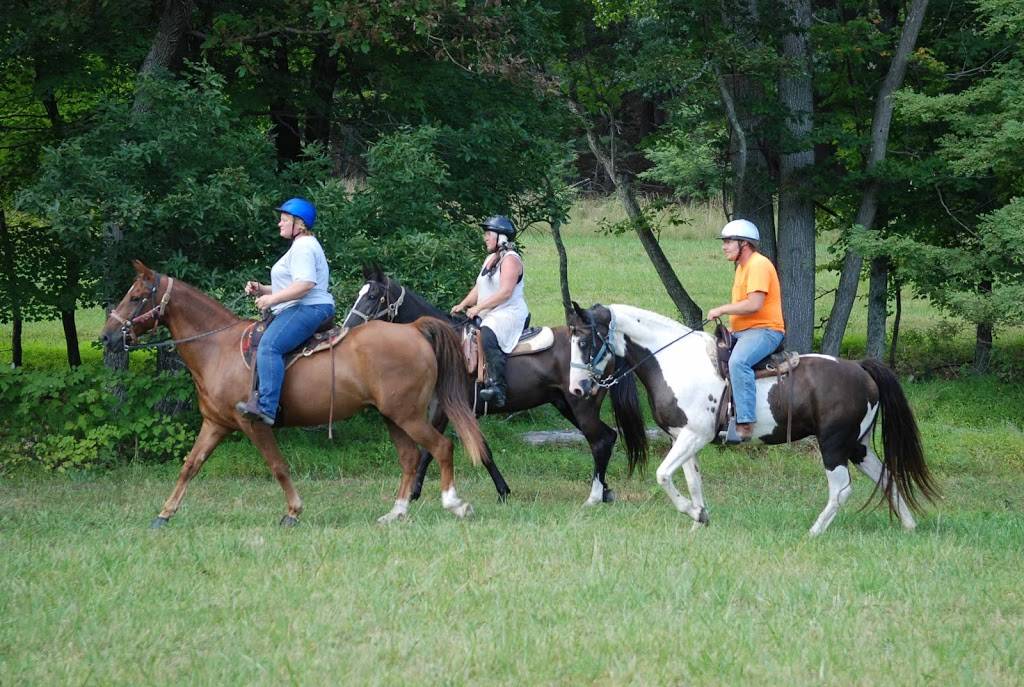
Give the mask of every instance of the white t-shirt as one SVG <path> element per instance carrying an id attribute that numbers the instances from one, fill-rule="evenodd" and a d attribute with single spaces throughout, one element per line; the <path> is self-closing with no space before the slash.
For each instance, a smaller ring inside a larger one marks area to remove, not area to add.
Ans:
<path id="1" fill-rule="evenodd" d="M 290 248 L 274 265 L 271 270 L 271 290 L 275 293 L 298 281 L 314 282 L 315 286 L 300 299 L 288 301 L 272 306 L 272 312 L 277 313 L 298 303 L 309 305 L 318 304 L 334 304 L 334 300 L 329 290 L 329 268 L 323 249 L 315 237 L 308 235 L 303 235 L 294 239 Z"/>

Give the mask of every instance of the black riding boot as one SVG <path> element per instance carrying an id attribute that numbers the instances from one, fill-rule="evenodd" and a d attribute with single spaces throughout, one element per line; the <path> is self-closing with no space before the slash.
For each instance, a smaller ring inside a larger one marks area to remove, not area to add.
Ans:
<path id="1" fill-rule="evenodd" d="M 488 377 L 485 384 L 479 393 L 479 398 L 495 408 L 502 408 L 506 403 L 506 380 L 505 375 L 506 355 L 499 347 L 496 336 L 490 328 L 484 326 L 481 330 L 481 340 L 486 360 Z"/>

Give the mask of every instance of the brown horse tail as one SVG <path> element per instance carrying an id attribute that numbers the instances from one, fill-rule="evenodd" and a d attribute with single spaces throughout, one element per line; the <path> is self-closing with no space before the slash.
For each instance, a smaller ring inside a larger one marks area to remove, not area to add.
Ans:
<path id="1" fill-rule="evenodd" d="M 460 341 L 450 324 L 432 317 L 420 317 L 413 324 L 430 343 L 435 352 L 437 363 L 437 381 L 435 393 L 440 406 L 452 423 L 474 465 L 492 462 L 473 410 L 468 404 L 466 396 L 466 369 Z"/>
<path id="2" fill-rule="evenodd" d="M 617 428 L 625 443 L 629 470 L 631 476 L 638 465 L 644 471 L 648 460 L 648 440 L 638 397 L 634 373 L 629 371 L 618 379 L 617 383 L 611 388 L 612 407 Z M 624 358 L 615 357 L 615 369 L 629 369 Z"/>
<path id="3" fill-rule="evenodd" d="M 886 484 L 885 492 L 891 512 L 895 510 L 890 486 L 895 483 L 909 507 L 916 512 L 923 510 L 917 496 L 917 491 L 929 501 L 934 502 L 939 496 L 939 491 L 932 480 L 924 458 L 918 427 L 903 391 L 895 374 L 886 366 L 874 360 L 866 359 L 859 362 L 860 366 L 871 376 L 879 390 L 882 418 L 882 440 L 884 451 L 884 464 L 891 477 Z"/>

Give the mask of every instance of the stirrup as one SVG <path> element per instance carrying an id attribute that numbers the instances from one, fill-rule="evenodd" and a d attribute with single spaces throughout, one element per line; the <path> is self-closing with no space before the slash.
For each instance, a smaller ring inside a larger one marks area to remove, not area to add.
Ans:
<path id="1" fill-rule="evenodd" d="M 731 416 L 729 420 L 728 428 L 724 433 L 724 438 L 723 443 L 727 445 L 733 445 L 750 442 L 753 435 L 744 437 L 737 431 L 735 416 Z"/>

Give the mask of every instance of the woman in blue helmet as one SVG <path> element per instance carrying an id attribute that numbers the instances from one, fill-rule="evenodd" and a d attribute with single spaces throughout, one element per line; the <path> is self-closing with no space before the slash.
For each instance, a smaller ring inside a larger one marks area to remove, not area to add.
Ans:
<path id="1" fill-rule="evenodd" d="M 329 267 L 321 245 L 311 232 L 316 220 L 316 210 L 312 203 L 302 198 L 292 198 L 276 209 L 281 213 L 278 225 L 281 238 L 291 241 L 290 249 L 272 266 L 270 286 L 252 280 L 245 284 L 245 293 L 256 296 L 255 303 L 261 311 L 269 308 L 274 316 L 260 341 L 257 353 L 258 394 L 236 405 L 236 410 L 247 419 L 273 425 L 276 417 L 284 374 L 284 356 L 312 335 L 320 324 L 334 316 L 335 309 L 333 297 L 329 291 Z"/>
<path id="2" fill-rule="evenodd" d="M 475 285 L 463 300 L 451 309 L 452 314 L 465 310 L 469 318 L 480 316 L 481 320 L 481 340 L 488 368 L 488 380 L 479 395 L 480 399 L 498 408 L 505 406 L 507 389 L 505 374 L 506 355 L 514 349 L 523 330 L 529 314 L 523 291 L 524 281 L 523 263 L 512 242 L 516 235 L 516 228 L 509 218 L 499 215 L 489 218 L 481 224 L 487 255 Z"/>

